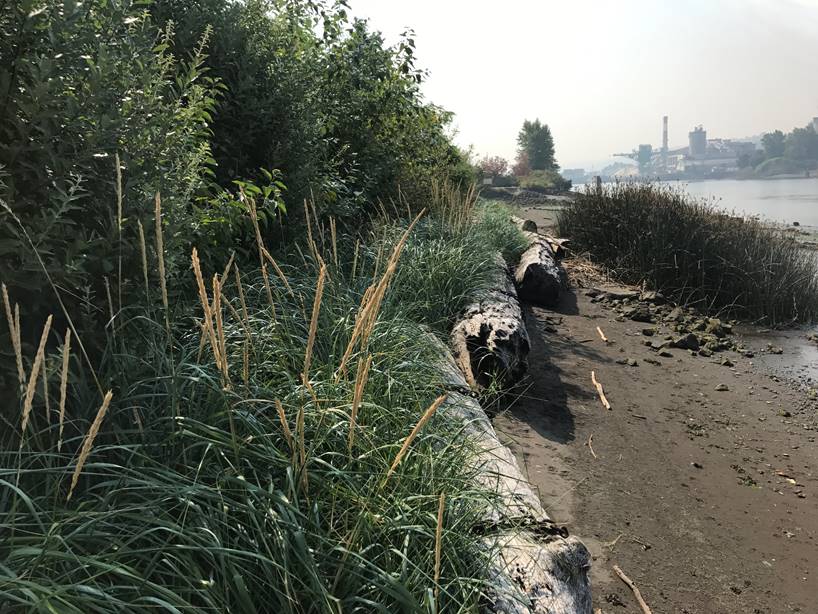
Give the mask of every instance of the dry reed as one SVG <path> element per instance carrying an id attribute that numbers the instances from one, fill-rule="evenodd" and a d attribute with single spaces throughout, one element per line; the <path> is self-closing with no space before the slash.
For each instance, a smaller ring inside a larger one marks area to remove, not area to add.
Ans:
<path id="1" fill-rule="evenodd" d="M 366 359 L 359 361 L 353 395 L 353 400 L 351 408 L 349 420 L 348 449 L 350 456 L 354 445 L 355 434 L 357 423 L 357 415 L 362 399 L 372 361 L 372 356 L 368 355 Z"/>
<path id="2" fill-rule="evenodd" d="M 361 347 L 365 346 L 374 329 L 383 299 L 396 270 L 400 255 L 414 227 L 424 214 L 425 210 L 419 213 L 409 226 L 395 246 L 383 274 L 378 282 L 370 287 L 368 297 L 366 293 L 359 310 L 350 340 L 339 365 L 336 381 L 346 372 L 346 364 L 351 356 L 356 345 L 360 342 Z"/>
<path id="3" fill-rule="evenodd" d="M 339 264 L 337 245 L 336 223 L 334 217 L 331 217 L 329 221 L 330 223 L 331 239 L 331 243 L 334 263 L 336 268 L 338 268 Z"/>
<path id="4" fill-rule="evenodd" d="M 161 211 L 161 197 L 158 190 L 155 195 L 155 228 L 158 263 L 162 301 L 165 314 L 165 321 L 168 334 L 170 334 L 170 324 L 169 307 L 165 273 L 164 250 Z"/>
<path id="5" fill-rule="evenodd" d="M 113 325 L 115 316 L 114 309 L 110 287 L 109 281 L 107 276 L 103 276 L 103 280 L 106 293 L 107 300 L 109 311 L 109 324 L 111 327 L 112 333 L 115 337 L 116 333 Z"/>
<path id="6" fill-rule="evenodd" d="M 242 199 L 246 199 L 252 222 L 254 229 L 263 281 L 268 299 L 273 315 L 273 319 L 275 319 L 275 305 L 268 277 L 264 254 L 266 250 L 261 233 L 256 210 L 255 201 L 251 198 L 246 198 L 242 190 L 241 195 Z"/>
<path id="7" fill-rule="evenodd" d="M 118 243 L 118 308 L 122 310 L 122 248 L 123 204 L 122 176 L 120 160 L 118 152 L 115 152 L 116 178 L 117 217 Z"/>
<path id="8" fill-rule="evenodd" d="M 58 453 L 61 449 L 63 436 L 65 409 L 67 394 L 67 386 L 69 365 L 71 338 L 71 329 L 67 328 L 65 336 L 65 340 L 63 346 L 62 366 L 60 384 L 59 417 L 59 421 L 58 442 L 57 447 Z"/>
<path id="9" fill-rule="evenodd" d="M 309 375 L 317 327 L 324 287 L 326 271 L 326 265 L 322 265 L 318 277 L 307 343 L 305 354 L 302 376 L 303 383 L 308 386 L 309 379 Z"/>
<path id="10" fill-rule="evenodd" d="M 41 375 L 42 391 L 45 408 L 45 413 L 48 424 L 50 425 L 51 421 L 50 410 L 50 402 L 48 384 L 48 374 L 47 357 L 44 353 L 43 360 L 43 364 L 41 370 Z"/>
<path id="11" fill-rule="evenodd" d="M 203 334 L 206 335 L 210 343 L 214 356 L 214 361 L 221 372 L 221 358 L 219 350 L 219 345 L 216 338 L 210 304 L 201 271 L 197 249 L 194 247 L 192 251 L 192 263 L 197 284 L 200 301 L 203 308 L 204 315 Z"/>
<path id="12" fill-rule="evenodd" d="M 66 501 L 70 501 L 77 483 L 83 467 L 91 451 L 93 444 L 105 415 L 112 399 L 112 392 L 110 389 L 105 395 L 102 404 L 99 409 L 92 424 L 87 433 L 82 446 L 75 469 L 72 475 L 71 483 Z"/>
<path id="13" fill-rule="evenodd" d="M 137 220 L 138 234 L 140 246 L 140 251 L 146 297 L 150 301 L 148 266 L 147 263 L 147 249 L 143 226 L 140 220 Z"/>
<path id="14" fill-rule="evenodd" d="M 22 417 L 20 447 L 22 448 L 24 437 L 29 420 L 35 391 L 40 369 L 44 359 L 45 352 L 45 348 L 53 317 L 49 315 L 44 326 L 38 348 L 29 378 L 24 398 Z"/>
<path id="15" fill-rule="evenodd" d="M 221 285 L 217 274 L 213 276 L 213 288 L 214 298 L 213 313 L 215 318 L 216 334 L 216 340 L 218 344 L 218 367 L 222 374 L 225 386 L 229 387 L 229 372 L 226 343 L 223 322 L 223 315 L 221 305 Z"/>
<path id="16" fill-rule="evenodd" d="M 356 239 L 353 255 L 353 259 L 351 273 L 351 279 L 355 279 L 357 268 L 358 258 L 359 254 L 360 240 Z"/>
<path id="17" fill-rule="evenodd" d="M 383 483 L 385 485 L 408 451 L 411 444 L 425 425 L 433 416 L 442 403 L 443 403 L 448 395 L 444 394 L 437 398 L 424 413 L 418 422 L 404 441 L 401 447 L 385 477 Z"/>
<path id="18" fill-rule="evenodd" d="M 249 314 L 246 302 L 239 269 L 237 265 L 234 268 L 234 273 L 239 297 L 242 310 L 242 315 L 245 326 L 245 329 L 249 331 Z"/>
<path id="19" fill-rule="evenodd" d="M 280 400 L 276 399 L 275 403 L 279 420 L 292 455 L 296 454 L 296 449 L 292 432 L 288 424 L 283 406 Z"/>
<path id="20" fill-rule="evenodd" d="M 262 247 L 264 256 L 271 265 L 278 276 L 281 280 L 288 292 L 291 296 L 296 297 L 292 289 L 286 276 L 275 260 L 272 256 L 266 249 Z"/>
<path id="21" fill-rule="evenodd" d="M 305 494 L 308 488 L 308 478 L 306 464 L 305 424 L 305 410 L 303 404 L 299 409 L 296 422 L 296 437 L 302 485 Z"/>
<path id="22" fill-rule="evenodd" d="M 439 598 L 440 587 L 439 583 L 441 566 L 442 536 L 443 522 L 445 503 L 445 492 L 441 492 L 439 500 L 435 538 L 435 564 L 434 573 L 435 595 L 435 601 L 437 602 Z"/>
<path id="23" fill-rule="evenodd" d="M 18 374 L 18 379 L 21 386 L 25 383 L 26 377 L 22 359 L 21 338 L 19 332 L 19 309 L 16 310 L 17 316 L 12 313 L 11 305 L 6 285 L 2 283 L 2 293 L 10 337 L 15 355 Z"/>

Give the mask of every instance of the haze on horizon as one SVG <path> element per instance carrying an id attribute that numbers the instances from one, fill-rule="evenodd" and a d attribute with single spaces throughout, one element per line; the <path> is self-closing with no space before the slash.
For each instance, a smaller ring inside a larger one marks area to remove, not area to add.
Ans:
<path id="1" fill-rule="evenodd" d="M 661 117 L 668 114 L 670 147 L 687 145 L 687 131 L 702 123 L 711 138 L 739 138 L 806 125 L 818 112 L 818 0 L 689 0 L 684 2 L 573 0 L 474 2 L 350 0 L 353 15 L 369 19 L 373 28 L 381 31 L 390 43 L 409 27 L 415 31 L 418 66 L 431 72 L 422 89 L 428 100 L 455 113 L 456 141 L 463 147 L 473 146 L 476 155 L 501 155 L 512 161 L 516 150 L 516 135 L 524 119 L 539 118 L 550 126 L 555 139 L 557 159 L 563 168 L 601 166 L 615 152 L 631 151 L 641 142 L 661 146 Z"/>

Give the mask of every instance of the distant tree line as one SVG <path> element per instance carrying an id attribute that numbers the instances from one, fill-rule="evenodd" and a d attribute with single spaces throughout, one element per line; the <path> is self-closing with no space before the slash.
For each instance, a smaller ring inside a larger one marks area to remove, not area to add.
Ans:
<path id="1" fill-rule="evenodd" d="M 762 149 L 758 150 L 753 154 L 743 154 L 737 162 L 740 168 L 750 167 L 755 168 L 768 161 L 783 158 L 809 167 L 813 163 L 818 164 L 818 136 L 813 125 L 810 124 L 802 128 L 794 128 L 792 132 L 785 134 L 780 129 L 764 134 L 761 141 Z"/>

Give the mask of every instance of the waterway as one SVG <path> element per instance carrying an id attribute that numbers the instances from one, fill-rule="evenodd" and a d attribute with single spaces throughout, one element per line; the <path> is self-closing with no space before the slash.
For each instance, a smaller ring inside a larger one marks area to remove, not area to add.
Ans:
<path id="1" fill-rule="evenodd" d="M 716 206 L 740 215 L 757 216 L 765 220 L 790 225 L 797 221 L 801 226 L 818 227 L 818 178 L 797 178 L 791 179 L 746 180 L 716 180 L 696 182 L 670 182 L 670 184 L 682 188 L 692 195 L 713 201 Z"/>

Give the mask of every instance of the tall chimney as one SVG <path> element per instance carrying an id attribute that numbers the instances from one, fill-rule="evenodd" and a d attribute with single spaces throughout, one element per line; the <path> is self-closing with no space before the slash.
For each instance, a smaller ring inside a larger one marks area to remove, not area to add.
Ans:
<path id="1" fill-rule="evenodd" d="M 667 172 L 668 168 L 668 117 L 666 114 L 663 118 L 663 129 L 662 152 L 662 163 L 664 172 Z"/>

